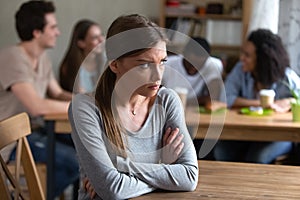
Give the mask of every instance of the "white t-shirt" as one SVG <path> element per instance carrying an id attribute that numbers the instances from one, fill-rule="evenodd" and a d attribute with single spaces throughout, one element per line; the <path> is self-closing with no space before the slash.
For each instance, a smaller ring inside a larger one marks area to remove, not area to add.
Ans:
<path id="1" fill-rule="evenodd" d="M 198 96 L 203 96 L 203 90 L 207 84 L 211 81 L 215 79 L 222 79 L 222 74 L 223 66 L 221 60 L 217 58 L 209 56 L 203 66 L 199 71 L 200 72 L 193 75 L 189 75 L 186 71 L 183 65 L 183 55 L 178 55 L 174 56 L 170 56 L 166 63 L 165 71 L 163 77 L 162 84 L 166 87 L 174 89 L 178 87 L 188 88 L 187 100 L 195 99 L 196 100 Z"/>

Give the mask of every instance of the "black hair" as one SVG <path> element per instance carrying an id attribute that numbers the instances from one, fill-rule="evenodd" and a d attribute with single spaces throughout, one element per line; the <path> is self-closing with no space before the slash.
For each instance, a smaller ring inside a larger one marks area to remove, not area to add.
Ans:
<path id="1" fill-rule="evenodd" d="M 46 24 L 45 17 L 46 14 L 55 12 L 55 8 L 53 3 L 48 1 L 39 1 L 35 0 L 33 1 L 29 1 L 25 3 L 22 4 L 20 8 L 17 12 L 15 16 L 15 24 L 16 28 L 19 38 L 23 41 L 30 41 L 33 37 L 33 31 L 35 30 L 39 30 L 43 31 L 44 28 Z"/>
<path id="2" fill-rule="evenodd" d="M 208 41 L 204 38 L 200 37 L 192 37 L 188 42 L 185 47 L 183 51 L 183 53 L 184 55 L 189 54 L 203 55 L 203 52 L 195 52 L 195 49 L 199 49 L 199 47 L 197 48 L 194 46 L 199 44 L 209 55 L 211 51 L 210 43 L 209 45 Z"/>
<path id="3" fill-rule="evenodd" d="M 290 66 L 288 54 L 284 47 L 281 39 L 278 35 L 274 34 L 269 30 L 265 29 L 258 29 L 258 30 L 251 32 L 248 38 L 248 41 L 252 42 L 256 49 L 256 66 L 254 72 L 255 80 L 267 87 L 269 87 L 275 82 L 283 79 L 285 75 L 285 69 Z"/>

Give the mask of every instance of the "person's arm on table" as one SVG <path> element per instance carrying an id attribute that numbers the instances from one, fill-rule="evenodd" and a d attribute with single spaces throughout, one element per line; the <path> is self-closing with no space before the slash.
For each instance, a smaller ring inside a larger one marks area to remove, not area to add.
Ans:
<path id="1" fill-rule="evenodd" d="M 19 100 L 27 109 L 29 113 L 33 116 L 38 116 L 50 113 L 64 112 L 68 112 L 67 111 L 69 105 L 69 102 L 65 101 L 61 101 L 44 98 L 40 97 L 37 93 L 33 85 L 28 82 L 19 82 L 12 85 L 11 89 L 14 94 Z"/>
<path id="2" fill-rule="evenodd" d="M 72 98 L 72 93 L 69 92 L 62 89 L 56 80 L 57 79 L 52 78 L 49 83 L 48 88 L 48 93 L 49 97 L 53 98 L 53 99 L 65 101 L 70 101 Z"/>
<path id="3" fill-rule="evenodd" d="M 250 107 L 251 106 L 260 106 L 260 101 L 258 100 L 252 99 L 248 99 L 240 97 L 237 97 L 232 105 L 232 108 Z"/>

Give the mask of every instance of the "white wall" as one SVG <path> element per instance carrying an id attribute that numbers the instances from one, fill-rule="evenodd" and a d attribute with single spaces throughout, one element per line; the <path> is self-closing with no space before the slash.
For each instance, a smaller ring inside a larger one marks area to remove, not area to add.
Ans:
<path id="1" fill-rule="evenodd" d="M 53 61 L 54 70 L 57 76 L 58 66 L 67 48 L 73 26 L 79 19 L 86 18 L 92 19 L 99 23 L 105 34 L 111 22 L 120 15 L 125 14 L 137 13 L 142 14 L 153 19 L 158 19 L 160 7 L 160 0 L 54 0 L 56 8 L 56 14 L 61 35 L 58 38 L 56 47 L 52 50 L 48 51 Z M 0 0 L 0 48 L 9 45 L 17 43 L 19 41 L 15 31 L 14 20 L 14 16 L 20 5 L 27 1 L 21 0 Z"/>
<path id="2" fill-rule="evenodd" d="M 280 3 L 280 8 L 279 29 L 278 34 L 280 35 L 285 46 L 289 54 L 290 61 L 291 67 L 295 70 L 298 75 L 300 75 L 300 25 L 299 21 L 300 17 L 300 4 L 299 0 L 281 0 Z"/>

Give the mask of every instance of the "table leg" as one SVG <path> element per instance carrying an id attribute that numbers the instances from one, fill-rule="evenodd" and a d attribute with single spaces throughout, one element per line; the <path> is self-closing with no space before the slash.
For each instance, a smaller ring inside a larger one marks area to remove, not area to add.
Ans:
<path id="1" fill-rule="evenodd" d="M 46 124 L 46 129 L 48 138 L 47 143 L 47 158 L 48 156 L 47 163 L 47 200 L 53 200 L 54 198 L 55 180 L 55 155 L 54 157 L 55 151 L 55 140 L 54 125 L 54 121 L 47 121 Z"/>

